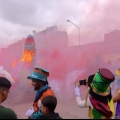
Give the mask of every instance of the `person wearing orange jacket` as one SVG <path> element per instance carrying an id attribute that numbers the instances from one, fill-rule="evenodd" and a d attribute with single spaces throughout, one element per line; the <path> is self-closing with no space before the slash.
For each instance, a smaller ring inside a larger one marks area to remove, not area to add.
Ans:
<path id="1" fill-rule="evenodd" d="M 34 87 L 35 92 L 36 90 L 36 96 L 33 104 L 33 108 L 28 110 L 26 113 L 27 116 L 30 116 L 27 118 L 31 119 L 35 119 L 40 118 L 38 117 L 42 115 L 41 108 L 41 100 L 45 97 L 50 95 L 54 96 L 54 94 L 51 88 L 51 87 L 48 86 L 48 84 L 47 77 L 49 76 L 49 72 L 46 70 L 42 68 L 38 67 L 37 66 L 34 70 L 34 72 L 32 74 L 28 76 L 28 79 L 32 80 L 32 84 Z"/>

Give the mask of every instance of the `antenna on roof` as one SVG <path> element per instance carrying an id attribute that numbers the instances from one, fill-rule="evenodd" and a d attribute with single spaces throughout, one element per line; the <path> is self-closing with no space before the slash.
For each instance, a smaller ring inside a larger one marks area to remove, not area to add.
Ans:
<path id="1" fill-rule="evenodd" d="M 37 33 L 34 29 L 33 32 L 33 34 L 36 34 Z"/>

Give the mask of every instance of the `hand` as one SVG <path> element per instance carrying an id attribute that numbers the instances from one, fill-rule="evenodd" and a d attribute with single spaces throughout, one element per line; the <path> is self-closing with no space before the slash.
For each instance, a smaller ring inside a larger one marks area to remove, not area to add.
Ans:
<path id="1" fill-rule="evenodd" d="M 77 85 L 75 88 L 75 94 L 76 96 L 80 96 L 80 90 L 78 89 L 80 89 Z"/>
<path id="2" fill-rule="evenodd" d="M 33 108 L 35 112 L 38 111 L 36 107 L 33 106 Z"/>
<path id="3" fill-rule="evenodd" d="M 34 111 L 32 107 L 31 109 L 29 109 L 26 113 L 27 116 L 31 116 Z"/>
<path id="4" fill-rule="evenodd" d="M 75 81 L 75 85 L 77 86 L 80 86 L 80 83 L 78 79 Z"/>
<path id="5" fill-rule="evenodd" d="M 86 79 L 86 86 L 88 86 L 89 82 L 88 84 L 88 79 Z"/>
<path id="6" fill-rule="evenodd" d="M 86 79 L 86 84 L 88 84 L 88 79 Z"/>

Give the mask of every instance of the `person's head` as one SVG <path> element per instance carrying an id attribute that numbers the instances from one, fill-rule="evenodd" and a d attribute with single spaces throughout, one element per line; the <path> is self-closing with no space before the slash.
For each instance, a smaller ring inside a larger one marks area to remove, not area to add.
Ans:
<path id="1" fill-rule="evenodd" d="M 55 112 L 54 111 L 57 105 L 57 98 L 54 96 L 47 96 L 43 98 L 41 102 L 42 104 L 42 112 L 43 114 L 47 114 L 51 112 Z"/>
<path id="2" fill-rule="evenodd" d="M 96 74 L 93 74 L 89 76 L 87 80 L 88 86 L 89 87 L 90 87 L 93 81 L 93 79 L 95 75 Z"/>
<path id="3" fill-rule="evenodd" d="M 46 70 L 45 69 L 36 67 L 34 70 L 34 72 L 32 74 L 28 76 L 28 79 L 32 80 L 32 85 L 34 86 L 34 90 L 38 90 L 42 88 L 43 86 L 48 84 L 47 77 L 49 76 L 49 72 Z"/>
<path id="4" fill-rule="evenodd" d="M 119 67 L 116 71 L 115 69 L 115 73 L 117 81 L 117 87 L 120 88 L 120 69 Z"/>
<path id="5" fill-rule="evenodd" d="M 37 79 L 32 79 L 32 84 L 34 87 L 34 89 L 35 91 L 41 89 L 45 84 L 46 86 L 46 82 L 41 81 Z"/>
<path id="6" fill-rule="evenodd" d="M 101 92 L 105 92 L 113 81 L 115 80 L 115 77 L 111 71 L 105 68 L 100 68 L 98 72 L 97 72 L 93 78 L 93 85 L 97 90 Z"/>
<path id="7" fill-rule="evenodd" d="M 4 102 L 7 98 L 9 92 L 10 86 L 11 88 L 11 83 L 10 82 L 7 78 L 3 77 L 0 77 L 0 102 Z"/>

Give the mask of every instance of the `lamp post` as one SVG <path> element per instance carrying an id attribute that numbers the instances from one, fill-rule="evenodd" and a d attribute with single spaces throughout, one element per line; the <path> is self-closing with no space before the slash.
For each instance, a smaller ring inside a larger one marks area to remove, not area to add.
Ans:
<path id="1" fill-rule="evenodd" d="M 79 32 L 79 46 L 80 44 L 80 30 L 78 26 L 73 23 L 69 20 L 66 21 L 71 23 L 78 28 Z"/>

